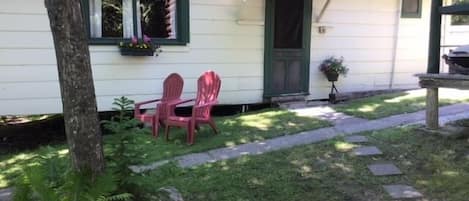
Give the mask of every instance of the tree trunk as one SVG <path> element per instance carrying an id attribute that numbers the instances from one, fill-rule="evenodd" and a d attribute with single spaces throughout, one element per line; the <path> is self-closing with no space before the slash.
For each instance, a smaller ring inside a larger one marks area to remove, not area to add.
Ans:
<path id="1" fill-rule="evenodd" d="M 93 177 L 102 173 L 104 166 L 104 159 L 101 134 L 99 124 L 95 92 L 94 87 L 87 38 L 86 30 L 82 14 L 81 5 L 79 0 L 44 0 L 48 13 L 55 46 L 63 109 L 65 125 L 65 129 L 70 152 L 71 159 L 74 169 L 80 172 L 91 171 Z"/>

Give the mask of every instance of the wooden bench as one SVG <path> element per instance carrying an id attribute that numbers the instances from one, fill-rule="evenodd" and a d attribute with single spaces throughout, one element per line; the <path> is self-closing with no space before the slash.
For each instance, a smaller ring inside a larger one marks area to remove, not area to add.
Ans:
<path id="1" fill-rule="evenodd" d="M 419 74 L 415 75 L 419 78 L 419 85 L 423 88 L 427 88 L 426 109 L 426 124 L 428 128 L 433 129 L 439 129 L 439 112 L 438 110 L 439 106 L 438 89 L 441 88 L 469 89 L 469 75 L 452 74 L 442 73 L 440 74 Z"/>

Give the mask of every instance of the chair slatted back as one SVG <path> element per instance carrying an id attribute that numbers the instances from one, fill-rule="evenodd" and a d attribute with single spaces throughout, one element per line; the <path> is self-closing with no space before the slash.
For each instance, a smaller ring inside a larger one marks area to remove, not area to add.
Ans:
<path id="1" fill-rule="evenodd" d="M 198 85 L 197 96 L 195 102 L 195 106 L 200 105 L 218 100 L 218 97 L 221 86 L 221 81 L 220 77 L 214 72 L 212 71 L 208 71 L 198 78 Z M 206 118 L 210 116 L 210 113 L 212 106 L 208 106 L 210 107 L 204 107 L 196 111 L 195 112 L 196 117 L 202 118 Z"/>
<path id="2" fill-rule="evenodd" d="M 165 80 L 163 84 L 163 92 L 162 101 L 170 101 L 178 99 L 180 99 L 182 92 L 184 83 L 183 79 L 180 75 L 176 73 L 171 73 Z"/>
<path id="3" fill-rule="evenodd" d="M 163 84 L 163 95 L 161 99 L 161 101 L 158 105 L 158 111 L 160 118 L 165 119 L 168 115 L 172 115 L 173 112 L 169 111 L 168 110 L 167 106 L 168 102 L 181 100 L 181 96 L 184 84 L 183 78 L 178 74 L 176 73 L 171 73 L 165 80 Z"/>

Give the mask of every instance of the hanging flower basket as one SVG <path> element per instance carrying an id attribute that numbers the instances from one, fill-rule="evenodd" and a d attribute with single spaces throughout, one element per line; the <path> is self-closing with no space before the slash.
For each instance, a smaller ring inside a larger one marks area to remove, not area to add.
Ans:
<path id="1" fill-rule="evenodd" d="M 340 74 L 346 75 L 347 74 L 349 69 L 343 64 L 343 59 L 342 57 L 340 58 L 330 57 L 324 60 L 323 60 L 319 67 L 319 70 L 324 73 L 328 80 L 328 81 L 333 82 L 338 81 L 338 78 Z"/>
<path id="2" fill-rule="evenodd" d="M 160 48 L 159 50 L 159 45 L 156 45 L 152 44 L 151 39 L 145 35 L 144 34 L 143 41 L 139 41 L 135 36 L 132 38 L 130 42 L 124 42 L 124 41 L 119 43 L 119 47 L 121 55 L 126 56 L 154 56 L 156 51 L 156 56 L 158 56 L 158 52 L 161 52 Z"/>
<path id="3" fill-rule="evenodd" d="M 338 81 L 339 74 L 337 72 L 333 71 L 327 71 L 329 72 L 325 72 L 325 74 L 329 82 L 334 82 Z"/>

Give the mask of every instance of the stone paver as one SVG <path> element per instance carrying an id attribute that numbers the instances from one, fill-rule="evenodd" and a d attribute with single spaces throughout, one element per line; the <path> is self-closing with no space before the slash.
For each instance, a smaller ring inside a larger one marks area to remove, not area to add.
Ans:
<path id="1" fill-rule="evenodd" d="M 404 199 L 419 198 L 423 196 L 422 194 L 412 187 L 411 186 L 403 185 L 386 185 L 384 186 L 383 186 L 386 192 L 394 199 Z"/>
<path id="2" fill-rule="evenodd" d="M 11 198 L 13 191 L 11 188 L 6 188 L 8 189 L 0 189 L 0 201 L 11 201 Z"/>
<path id="3" fill-rule="evenodd" d="M 409 124 L 424 123 L 425 111 L 421 111 L 413 113 L 398 115 L 370 121 L 352 117 L 339 113 L 333 111 L 328 108 L 322 106 L 313 108 L 299 109 L 294 109 L 299 115 L 321 117 L 337 123 L 334 127 L 325 128 L 309 131 L 302 132 L 298 134 L 279 137 L 259 142 L 250 143 L 233 147 L 217 149 L 202 153 L 192 154 L 176 157 L 170 160 L 177 162 L 180 167 L 190 167 L 212 162 L 239 157 L 245 155 L 255 155 L 278 150 L 290 148 L 296 146 L 309 144 L 331 139 L 340 135 L 349 135 L 365 131 L 375 130 Z M 457 104 L 443 107 L 440 107 L 440 113 L 446 115 L 442 117 L 443 121 L 452 121 L 465 118 L 469 118 L 469 113 L 463 113 L 469 109 L 469 104 Z M 152 164 L 144 166 L 135 166 L 129 167 L 134 171 L 139 172 L 153 170 L 171 161 L 165 160 L 156 162 Z M 383 154 L 376 148 L 362 147 L 354 150 L 360 152 L 370 153 Z M 315 115 L 314 109 L 322 108 Z"/>
<path id="4" fill-rule="evenodd" d="M 178 157 L 176 157 L 176 161 L 177 161 L 179 166 L 182 167 L 188 167 L 200 165 L 206 163 L 208 163 L 206 162 L 214 159 L 207 153 L 194 153 L 196 154 L 191 154 Z"/>
<path id="5" fill-rule="evenodd" d="M 367 137 L 359 135 L 353 135 L 355 136 L 351 136 L 345 137 L 345 141 L 351 143 L 360 143 L 367 142 L 369 141 Z"/>
<path id="6" fill-rule="evenodd" d="M 372 172 L 373 175 L 378 176 L 386 176 L 397 175 L 401 175 L 402 173 L 398 167 L 391 163 L 376 163 L 378 164 L 367 165 L 368 169 Z"/>
<path id="7" fill-rule="evenodd" d="M 366 146 L 364 147 L 360 147 L 356 148 L 353 150 L 353 154 L 356 156 L 365 156 L 382 155 L 383 153 L 377 147 L 373 146 Z"/>

